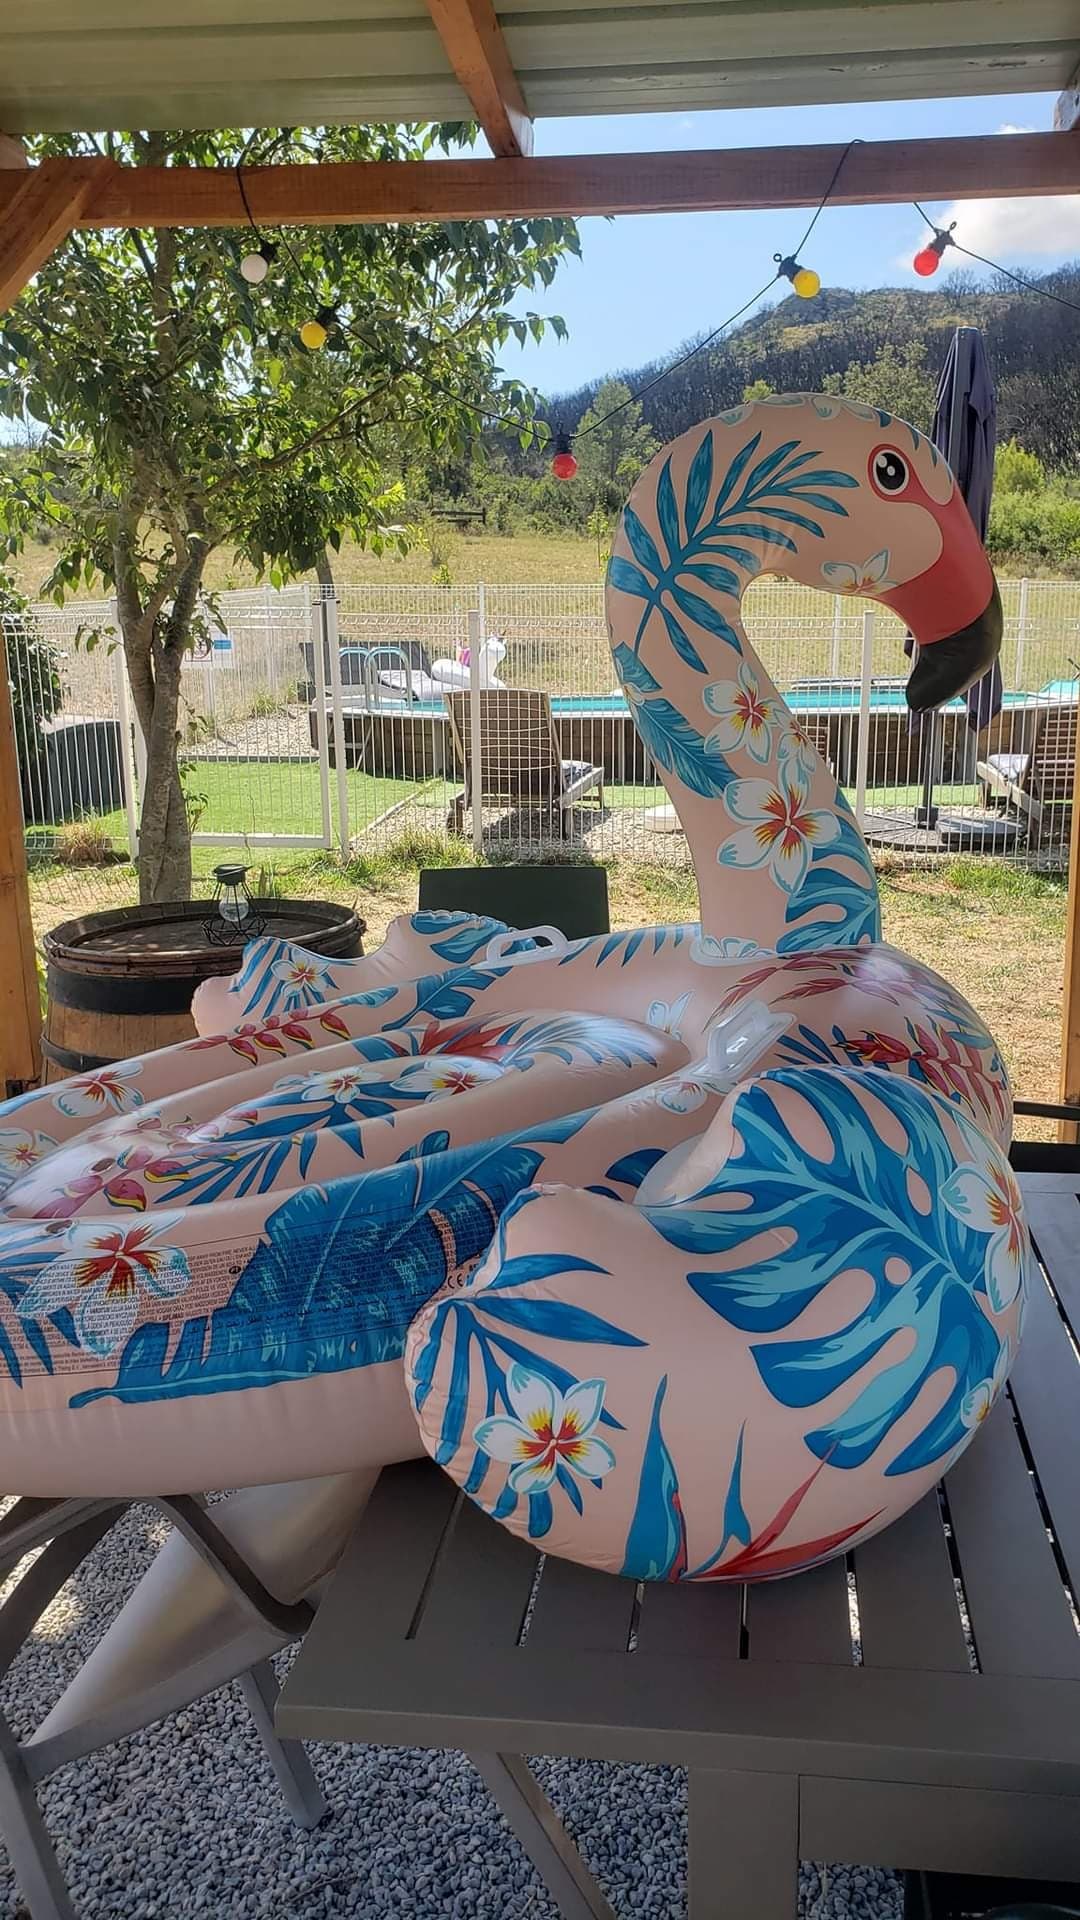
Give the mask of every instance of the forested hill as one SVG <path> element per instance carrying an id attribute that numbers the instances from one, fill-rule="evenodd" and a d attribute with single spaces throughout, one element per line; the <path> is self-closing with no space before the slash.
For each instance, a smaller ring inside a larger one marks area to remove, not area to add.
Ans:
<path id="1" fill-rule="evenodd" d="M 1080 462 L 1080 312 L 1002 283 L 980 286 L 972 274 L 952 273 L 938 290 L 891 288 L 860 292 L 828 287 L 809 302 L 792 295 L 672 371 L 642 398 L 642 418 L 661 444 L 708 415 L 736 403 L 760 381 L 759 391 L 834 390 L 888 407 L 928 426 L 937 376 L 956 325 L 978 325 L 986 335 L 997 392 L 999 439 L 1014 437 L 1052 469 L 1075 469 Z M 572 429 L 586 412 L 603 382 L 596 381 L 572 394 L 551 397 L 547 416 Z M 658 362 L 609 374 L 637 391 L 686 351 L 692 340 Z M 1080 304 L 1080 262 L 1037 281 L 1048 290 Z"/>

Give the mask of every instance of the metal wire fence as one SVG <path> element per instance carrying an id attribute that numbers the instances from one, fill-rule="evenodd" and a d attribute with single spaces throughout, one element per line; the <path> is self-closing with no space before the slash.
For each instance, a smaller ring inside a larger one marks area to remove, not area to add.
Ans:
<path id="1" fill-rule="evenodd" d="M 463 836 L 480 853 L 529 856 L 556 843 L 594 857 L 686 866 L 690 851 L 613 675 L 599 583 L 539 586 L 361 586 L 329 596 L 307 587 L 221 594 L 214 629 L 183 667 L 179 738 L 182 775 L 200 870 L 227 846 L 279 867 L 313 849 L 354 856 Z M 1067 862 L 1080 666 L 1080 580 L 1003 580 L 1005 705 L 987 730 L 973 731 L 959 702 L 936 719 L 930 735 L 912 732 L 903 696 L 903 629 L 887 611 L 773 578 L 754 584 L 743 607 L 752 644 L 848 792 L 872 843 L 891 858 L 919 863 L 959 850 L 1046 868 Z M 105 602 L 35 609 L 27 620 L 4 620 L 36 920 L 40 930 L 73 912 L 132 900 L 144 756 L 128 693 L 114 608 Z"/>

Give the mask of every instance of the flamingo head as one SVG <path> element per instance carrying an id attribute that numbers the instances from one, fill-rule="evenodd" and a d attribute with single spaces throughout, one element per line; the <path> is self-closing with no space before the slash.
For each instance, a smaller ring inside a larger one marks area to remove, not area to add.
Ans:
<path id="1" fill-rule="evenodd" d="M 907 523 L 895 541 L 893 550 L 938 548 L 930 563 L 876 595 L 902 619 L 915 638 L 919 650 L 907 684 L 907 700 L 913 711 L 923 711 L 964 692 L 991 667 L 1001 649 L 1002 613 L 998 584 L 959 487 L 941 455 L 931 461 L 931 443 L 911 429 L 883 434 L 867 454 L 868 486 L 886 515 L 904 516 Z M 907 446 L 900 444 L 902 433 L 912 442 Z"/>
<path id="2" fill-rule="evenodd" d="M 822 449 L 809 465 L 837 471 L 821 473 L 815 482 L 831 511 L 814 515 L 822 532 L 812 539 L 800 531 L 797 558 L 783 562 L 783 571 L 809 583 L 875 600 L 891 608 L 911 632 L 919 648 L 906 688 L 909 707 L 922 712 L 963 692 L 987 671 L 999 653 L 1002 634 L 1001 604 L 994 573 L 949 466 L 930 440 L 906 423 L 882 411 L 846 402 L 830 402 L 836 410 L 821 418 L 826 396 L 805 396 L 806 410 L 814 415 L 810 445 Z M 800 468 L 791 475 L 797 487 Z"/>

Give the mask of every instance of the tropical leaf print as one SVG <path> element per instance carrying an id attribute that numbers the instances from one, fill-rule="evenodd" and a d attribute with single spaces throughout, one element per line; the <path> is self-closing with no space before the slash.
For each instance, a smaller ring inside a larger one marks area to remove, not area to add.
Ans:
<path id="1" fill-rule="evenodd" d="M 21 1309 L 24 1298 L 43 1270 L 65 1250 L 66 1235 L 54 1226 L 37 1222 L 18 1226 L 14 1221 L 7 1223 L 0 1263 L 0 1365 L 12 1385 L 22 1387 L 26 1370 L 54 1372 L 49 1334 L 56 1333 L 67 1346 L 78 1349 L 79 1341 L 70 1310 L 63 1306 L 39 1317 L 24 1316 Z"/>
<path id="2" fill-rule="evenodd" d="M 627 689 L 632 717 L 645 746 L 656 763 L 674 774 L 689 788 L 705 797 L 714 797 L 722 793 L 735 777 L 725 759 L 669 700 L 657 690 L 659 685 L 623 643 L 614 648 L 616 670 Z"/>
<path id="3" fill-rule="evenodd" d="M 482 968 L 464 965 L 451 970 L 424 976 L 409 984 L 410 1004 L 406 1010 L 384 1024 L 384 1031 L 392 1031 L 408 1025 L 422 1015 L 433 1020 L 455 1020 L 471 1011 L 476 995 L 506 975 L 506 966 Z M 373 1004 L 367 995 L 341 1004 Z"/>
<path id="4" fill-rule="evenodd" d="M 496 1237 L 498 1261 L 494 1278 L 442 1301 L 432 1317 L 425 1340 L 413 1363 L 412 1393 L 418 1413 L 430 1397 L 440 1356 L 450 1349 L 450 1376 L 435 1457 L 441 1465 L 449 1461 L 462 1445 L 474 1358 L 481 1368 L 485 1389 L 485 1418 L 474 1435 L 476 1447 L 463 1485 L 476 1496 L 502 1452 L 490 1453 L 484 1441 L 487 1422 L 520 1418 L 520 1399 L 507 1375 L 516 1366 L 547 1385 L 556 1407 L 569 1403 L 584 1383 L 550 1356 L 527 1345 L 528 1338 L 564 1340 L 586 1346 L 638 1347 L 645 1344 L 637 1335 L 572 1302 L 518 1297 L 522 1287 L 569 1273 L 604 1273 L 606 1269 L 569 1251 L 506 1257 L 506 1234 L 509 1223 L 538 1196 L 527 1189 L 508 1205 L 499 1222 Z M 551 1478 L 580 1511 L 580 1490 L 574 1479 L 575 1471 L 592 1478 L 588 1454 L 583 1465 L 560 1459 Z M 529 1537 L 540 1538 L 551 1525 L 550 1495 L 544 1487 L 528 1494 Z M 491 1509 L 499 1518 L 512 1513 L 525 1486 L 506 1484 Z M 622 1430 L 600 1394 L 588 1431 L 600 1426 Z"/>
<path id="5" fill-rule="evenodd" d="M 716 561 L 721 554 L 749 575 L 760 569 L 760 556 L 730 543 L 739 535 L 792 552 L 795 543 L 783 528 L 795 525 L 818 539 L 824 536 L 823 516 L 846 516 L 847 509 L 835 495 L 858 486 L 854 475 L 813 464 L 821 458 L 819 451 L 803 449 L 800 440 L 790 440 L 755 461 L 762 438 L 760 431 L 742 445 L 716 484 L 711 515 L 706 510 L 714 484 L 716 443 L 711 428 L 693 455 L 681 511 L 668 457 L 660 470 L 656 494 L 657 521 L 664 552 L 632 507 L 624 510 L 622 525 L 634 561 L 618 554 L 610 561 L 609 586 L 644 603 L 633 651 L 637 653 L 651 613 L 660 611 L 673 650 L 696 672 L 708 669 L 683 621 L 741 652 L 741 640 L 735 624 L 696 590 L 701 584 L 732 600 L 734 617 L 741 588 L 739 575 Z"/>
<path id="6" fill-rule="evenodd" d="M 788 900 L 784 916 L 788 929 L 777 941 L 777 950 L 782 953 L 808 952 L 820 947 L 857 946 L 881 940 L 881 916 L 877 883 L 870 855 L 856 822 L 844 804 L 834 806 L 839 830 L 830 843 L 812 848 L 809 869 L 795 893 Z"/>
<path id="7" fill-rule="evenodd" d="M 415 931 L 429 939 L 432 952 L 452 965 L 462 964 L 471 960 L 488 945 L 495 936 L 510 931 L 507 923 L 492 917 L 452 911 L 421 911 L 411 916 L 410 924 Z M 527 936 L 516 938 L 507 951 L 512 954 L 534 949 L 537 943 Z"/>
<path id="8" fill-rule="evenodd" d="M 913 1338 L 904 1357 L 885 1367 L 827 1422 L 811 1426 L 804 1437 L 810 1451 L 836 1468 L 859 1466 L 875 1452 L 930 1379 L 945 1374 L 949 1385 L 941 1407 L 884 1470 L 897 1475 L 942 1459 L 965 1437 L 964 1398 L 993 1374 L 1001 1340 L 980 1302 L 986 1298 L 985 1236 L 940 1205 L 921 1213 L 911 1200 L 910 1175 L 915 1168 L 931 1194 L 940 1193 L 957 1167 L 937 1098 L 910 1081 L 867 1070 L 807 1068 L 766 1073 L 738 1095 L 732 1121 L 744 1147 L 689 1204 L 647 1207 L 642 1211 L 666 1242 L 697 1258 L 725 1256 L 725 1271 L 691 1267 L 687 1284 L 713 1311 L 744 1332 L 772 1335 L 792 1324 L 835 1278 L 854 1269 L 869 1274 L 873 1293 L 860 1313 L 831 1337 L 767 1342 L 751 1348 L 762 1381 L 784 1406 L 811 1409 L 847 1384 L 898 1332 Z M 827 1128 L 834 1152 L 828 1163 L 813 1157 L 783 1122 L 782 1090 L 797 1092 Z M 900 1126 L 905 1144 L 899 1152 L 882 1140 L 859 1096 L 870 1091 Z M 959 1114 L 953 1120 L 994 1168 L 1001 1157 Z M 894 1283 L 898 1259 L 908 1271 L 905 1285 Z"/>
<path id="9" fill-rule="evenodd" d="M 656 1390 L 640 1475 L 636 1507 L 627 1538 L 622 1574 L 637 1579 L 676 1581 L 684 1577 L 687 1566 L 686 1526 L 680 1498 L 678 1478 L 661 1430 L 661 1412 L 669 1380 L 664 1374 Z"/>
<path id="10" fill-rule="evenodd" d="M 137 1326 L 124 1346 L 113 1382 L 75 1396 L 74 1408 L 107 1397 L 126 1403 L 244 1389 L 359 1368 L 401 1358 L 407 1327 L 424 1301 L 447 1280 L 467 1277 L 490 1242 L 507 1204 L 537 1177 L 546 1143 L 568 1138 L 591 1117 L 592 1110 L 494 1140 L 396 1163 L 386 1168 L 293 1193 L 266 1221 L 262 1240 L 221 1308 L 175 1325 L 160 1319 Z"/>

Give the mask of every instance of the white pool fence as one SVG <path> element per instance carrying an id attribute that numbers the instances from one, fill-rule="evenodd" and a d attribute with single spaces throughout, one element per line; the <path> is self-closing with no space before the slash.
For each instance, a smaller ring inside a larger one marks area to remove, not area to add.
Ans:
<path id="1" fill-rule="evenodd" d="M 557 839 L 592 856 L 686 865 L 687 845 L 615 684 L 599 582 L 540 585 L 349 586 L 333 597 L 306 586 L 222 593 L 219 631 L 184 664 L 180 734 L 184 785 L 197 846 L 250 849 L 254 864 L 287 864 L 294 850 L 324 849 L 349 858 L 460 834 L 479 852 L 529 855 Z M 1067 862 L 1080 661 L 1080 580 L 1003 580 L 1005 708 L 988 733 L 975 734 L 958 706 L 934 726 L 932 791 L 923 792 L 927 747 L 910 729 L 901 689 L 907 670 L 900 623 L 880 607 L 773 579 L 754 584 L 745 607 L 750 638 L 769 671 L 837 773 L 871 839 L 891 859 L 921 861 L 959 850 L 1051 869 Z M 40 909 L 124 902 L 137 841 L 143 756 L 126 683 L 113 606 L 102 602 L 37 607 L 26 622 L 4 622 L 20 752 L 27 845 Z M 508 695 L 466 700 L 455 733 L 438 665 L 454 663 L 464 687 L 478 691 L 486 678 L 481 643 L 491 634 L 501 639 L 500 682 L 551 696 L 528 710 Z M 595 774 L 573 806 L 561 806 L 554 787 L 585 776 Z M 575 762 L 575 774 L 552 775 L 556 762 Z M 463 752 L 470 763 L 469 793 L 464 793 Z"/>

